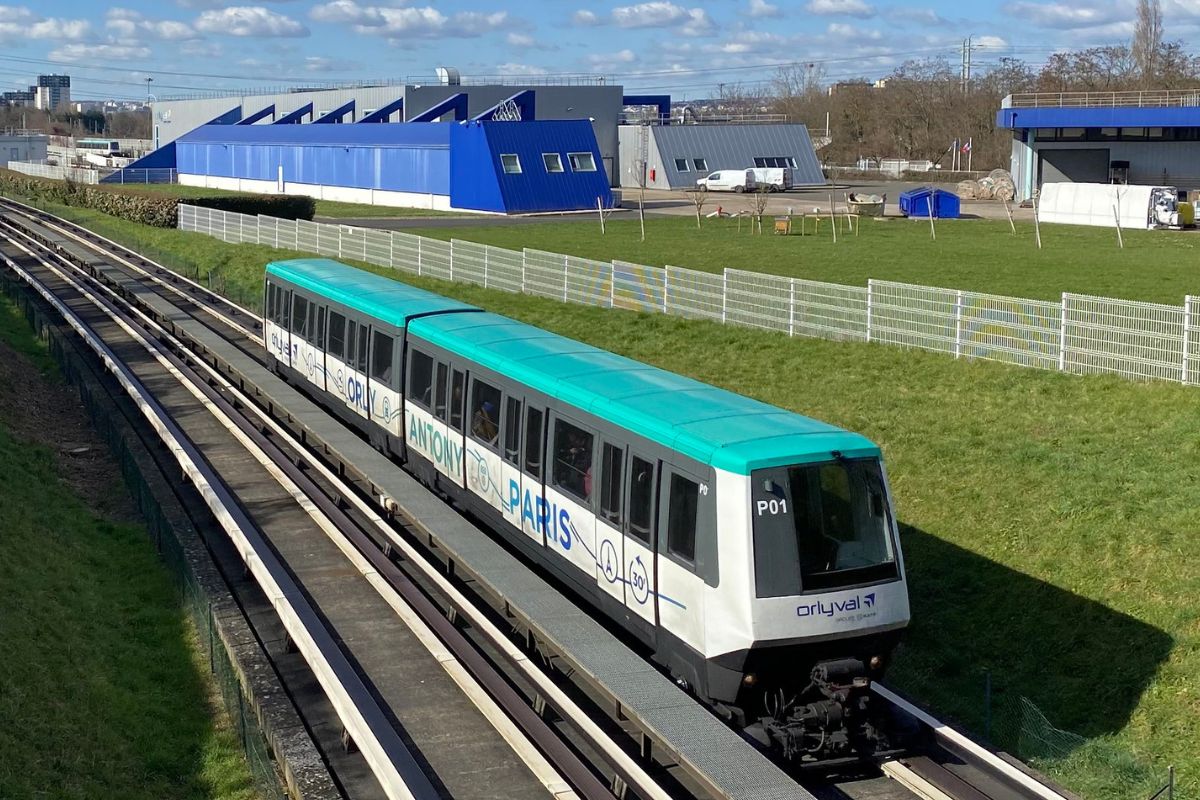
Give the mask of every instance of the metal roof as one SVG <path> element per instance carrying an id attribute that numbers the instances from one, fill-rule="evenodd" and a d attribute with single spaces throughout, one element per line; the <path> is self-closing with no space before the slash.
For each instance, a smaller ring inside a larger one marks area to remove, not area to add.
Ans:
<path id="1" fill-rule="evenodd" d="M 334 147 L 338 146 L 365 147 L 406 147 L 448 149 L 451 123 L 427 123 L 416 125 L 401 123 L 381 123 L 377 124 L 311 125 L 203 125 L 176 140 L 182 143 L 240 144 L 253 145 L 296 145 Z"/>
<path id="2" fill-rule="evenodd" d="M 275 275 L 302 288 L 400 328 L 404 328 L 413 317 L 425 314 L 453 311 L 481 311 L 476 307 L 327 259 L 309 258 L 275 262 L 266 265 L 267 275 Z"/>
<path id="3" fill-rule="evenodd" d="M 754 167 L 754 157 L 792 157 L 797 165 L 793 170 L 793 184 L 798 185 L 822 185 L 826 182 L 806 127 L 801 124 L 764 124 L 758 125 L 684 124 L 677 125 L 649 126 L 652 145 L 657 149 L 670 186 L 694 185 L 695 172 L 682 173 L 676 169 L 674 158 L 704 158 L 709 172 L 724 169 L 741 169 Z"/>

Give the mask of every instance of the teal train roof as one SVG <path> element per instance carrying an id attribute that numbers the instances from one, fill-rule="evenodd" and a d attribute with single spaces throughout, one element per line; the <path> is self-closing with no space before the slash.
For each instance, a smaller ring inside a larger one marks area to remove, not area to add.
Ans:
<path id="1" fill-rule="evenodd" d="M 414 312 L 476 310 L 470 306 L 321 258 L 274 263 L 267 269 L 311 290 L 394 324 L 407 327 L 419 337 L 572 406 L 577 407 L 703 463 L 743 475 L 764 467 L 829 460 L 835 451 L 849 458 L 879 456 L 879 448 L 861 435 L 587 345 L 499 315 L 484 312 L 428 316 L 407 322 Z M 361 291 L 372 292 L 368 299 L 352 296 Z"/>
<path id="2" fill-rule="evenodd" d="M 307 258 L 275 262 L 267 264 L 266 273 L 277 275 L 311 292 L 325 296 L 342 304 L 403 329 L 411 318 L 425 314 L 449 311 L 479 311 L 477 307 L 466 304 L 328 259 L 320 258 Z"/>

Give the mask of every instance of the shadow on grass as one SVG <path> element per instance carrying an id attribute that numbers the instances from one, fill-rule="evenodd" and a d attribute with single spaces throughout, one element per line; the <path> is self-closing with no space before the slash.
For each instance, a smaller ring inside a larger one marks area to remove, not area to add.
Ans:
<path id="1" fill-rule="evenodd" d="M 913 622 L 889 680 L 978 735 L 989 729 L 995 745 L 1016 751 L 1028 750 L 1029 730 L 1029 716 L 1016 719 L 1022 695 L 1034 703 L 1053 726 L 1089 738 L 1118 732 L 1124 727 L 1174 645 L 1169 634 L 1125 614 L 989 560 L 918 529 L 902 526 L 901 538 L 910 587 Z M 992 685 L 990 714 L 985 693 L 985 673 L 990 673 Z"/>

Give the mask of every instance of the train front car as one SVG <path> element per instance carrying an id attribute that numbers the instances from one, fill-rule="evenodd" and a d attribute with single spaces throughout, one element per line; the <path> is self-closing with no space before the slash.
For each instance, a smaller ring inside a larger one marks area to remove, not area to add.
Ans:
<path id="1" fill-rule="evenodd" d="M 745 469 L 746 475 L 723 475 L 722 532 L 735 525 L 746 531 L 743 558 L 749 625 L 724 624 L 722 634 L 709 630 L 710 651 L 723 653 L 709 659 L 710 686 L 732 700 L 729 704 L 744 719 L 753 735 L 793 760 L 827 765 L 838 760 L 871 757 L 888 746 L 886 734 L 871 705 L 870 681 L 880 678 L 911 615 L 894 512 L 878 448 L 863 437 L 842 431 L 811 437 L 829 448 L 812 448 L 795 461 Z"/>

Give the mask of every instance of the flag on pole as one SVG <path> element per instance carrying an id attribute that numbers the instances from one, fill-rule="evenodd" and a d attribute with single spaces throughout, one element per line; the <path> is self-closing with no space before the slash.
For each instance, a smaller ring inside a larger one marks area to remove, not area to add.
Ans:
<path id="1" fill-rule="evenodd" d="M 968 139 L 962 146 L 961 151 L 964 153 L 970 153 L 972 146 L 972 139 Z"/>

